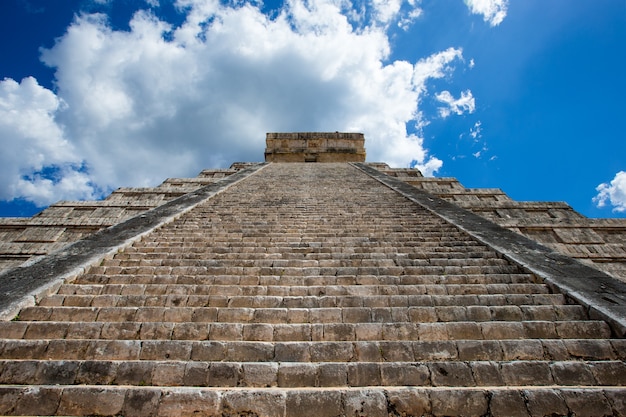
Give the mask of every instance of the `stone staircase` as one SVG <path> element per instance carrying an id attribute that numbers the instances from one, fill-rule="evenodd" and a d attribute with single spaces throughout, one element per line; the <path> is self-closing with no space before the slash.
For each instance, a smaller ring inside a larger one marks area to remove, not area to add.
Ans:
<path id="1" fill-rule="evenodd" d="M 463 232 L 347 164 L 292 164 L 272 164 L 153 232 L 63 286 L 36 306 L 24 308 L 14 320 L 0 324 L 0 415 L 243 416 L 473 416 L 626 415 L 626 340 L 615 338 L 606 322 L 591 319 L 583 307 L 568 303 L 565 297 Z"/>

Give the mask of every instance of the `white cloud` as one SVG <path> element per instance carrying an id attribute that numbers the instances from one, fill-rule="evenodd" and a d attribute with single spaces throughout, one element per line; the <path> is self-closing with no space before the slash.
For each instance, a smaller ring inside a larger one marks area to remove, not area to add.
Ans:
<path id="1" fill-rule="evenodd" d="M 626 172 L 620 171 L 615 176 L 613 180 L 609 183 L 603 183 L 596 187 L 597 194 L 593 199 L 594 203 L 600 208 L 605 207 L 607 203 L 613 206 L 613 212 L 626 212 Z"/>
<path id="2" fill-rule="evenodd" d="M 448 107 L 439 107 L 439 115 L 444 118 L 448 117 L 452 113 L 459 115 L 461 115 L 466 112 L 471 113 L 475 112 L 475 100 L 470 90 L 467 90 L 461 93 L 461 97 L 455 99 L 449 91 L 443 91 L 435 95 L 435 98 L 439 101 L 446 104 Z"/>
<path id="3" fill-rule="evenodd" d="M 478 121 L 474 124 L 473 128 L 470 128 L 470 136 L 476 141 L 480 138 L 482 137 L 482 122 Z"/>
<path id="4" fill-rule="evenodd" d="M 0 144 L 11 151 L 2 153 L 0 198 L 24 197 L 43 205 L 61 199 L 91 198 L 101 190 L 110 190 L 119 186 L 152 186 L 171 176 L 192 176 L 205 167 L 224 167 L 235 161 L 258 161 L 263 159 L 265 131 L 356 131 L 365 133 L 369 161 L 384 161 L 394 166 L 417 165 L 429 176 L 443 165 L 424 148 L 421 134 L 409 134 L 406 124 L 424 126 L 419 106 L 429 80 L 451 74 L 454 60 L 463 60 L 461 49 L 450 48 L 415 62 L 389 61 L 390 47 L 386 27 L 379 22 L 401 17 L 395 2 L 375 6 L 380 21 L 356 26 L 349 16 L 356 8 L 345 0 L 289 1 L 274 19 L 262 14 L 256 6 L 246 4 L 233 7 L 211 0 L 177 0 L 177 6 L 187 19 L 177 28 L 147 12 L 136 13 L 128 31 L 113 31 L 103 15 L 79 15 L 52 49 L 43 51 L 42 60 L 55 69 L 56 94 L 27 77 L 21 84 L 5 79 L 0 90 Z M 450 103 L 452 111 L 470 111 L 471 92 Z M 412 2 L 410 10 L 418 10 L 418 2 Z"/>
<path id="5" fill-rule="evenodd" d="M 508 5 L 508 0 L 465 0 L 466 5 L 473 14 L 482 14 L 485 22 L 489 22 L 490 26 L 498 26 L 504 19 L 506 17 Z"/>
<path id="6" fill-rule="evenodd" d="M 65 133 L 55 120 L 55 115 L 63 106 L 62 101 L 51 91 L 40 86 L 34 78 L 28 76 L 19 83 L 11 79 L 0 80 L 0 137 L 2 148 L 0 155 L 0 200 L 10 200 L 17 198 L 25 198 L 39 204 L 46 204 L 60 197 L 76 199 L 89 198 L 93 196 L 88 176 L 82 170 L 83 162 L 73 145 L 66 139 Z M 67 186 L 71 180 L 72 186 Z"/>

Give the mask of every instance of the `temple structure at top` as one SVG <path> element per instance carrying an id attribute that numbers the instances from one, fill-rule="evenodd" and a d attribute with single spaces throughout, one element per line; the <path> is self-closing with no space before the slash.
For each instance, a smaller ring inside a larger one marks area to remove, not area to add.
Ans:
<path id="1" fill-rule="evenodd" d="M 317 132 L 302 132 L 298 133 L 266 133 L 266 139 L 265 162 L 365 162 L 366 154 L 364 146 L 365 139 L 363 133 Z"/>

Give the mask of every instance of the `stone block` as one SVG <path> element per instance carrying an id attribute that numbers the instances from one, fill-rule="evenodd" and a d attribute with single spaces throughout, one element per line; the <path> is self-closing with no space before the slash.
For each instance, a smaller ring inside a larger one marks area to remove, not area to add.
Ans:
<path id="1" fill-rule="evenodd" d="M 225 342 L 226 354 L 226 358 L 231 361 L 250 362 L 265 362 L 273 360 L 274 356 L 274 347 L 272 344 L 261 342 Z"/>
<path id="2" fill-rule="evenodd" d="M 191 360 L 196 361 L 221 361 L 225 359 L 226 355 L 226 342 L 210 341 L 205 341 L 201 342 L 192 343 Z"/>
<path id="3" fill-rule="evenodd" d="M 355 336 L 356 340 L 362 341 L 366 341 L 381 340 L 383 336 L 383 325 L 379 323 L 361 323 L 355 327 Z"/>
<path id="4" fill-rule="evenodd" d="M 469 416 L 482 416 L 487 414 L 488 408 L 488 402 L 487 393 L 483 391 L 465 390 L 435 390 L 430 393 L 432 412 L 433 416 L 456 416 L 460 415 Z"/>
<path id="5" fill-rule="evenodd" d="M 555 415 L 560 416 L 564 416 L 569 415 L 569 410 L 560 392 L 552 389 L 539 389 L 535 390 L 524 390 L 523 394 L 526 399 L 526 405 L 531 416 L 551 416 Z"/>
<path id="6" fill-rule="evenodd" d="M 541 360 L 543 357 L 543 347 L 540 340 L 530 340 L 527 339 L 523 340 L 503 340 L 499 342 L 503 353 L 503 360 L 507 361 L 518 360 L 532 360 L 537 359 Z"/>
<path id="7" fill-rule="evenodd" d="M 243 340 L 250 341 L 272 341 L 274 336 L 274 329 L 272 325 L 268 324 L 262 324 L 258 323 L 256 324 L 248 324 L 243 327 Z"/>
<path id="8" fill-rule="evenodd" d="M 237 387 L 241 379 L 241 366 L 239 363 L 217 362 L 212 362 L 209 367 L 209 376 L 208 385 L 216 387 Z"/>
<path id="9" fill-rule="evenodd" d="M 69 327 L 69 323 L 47 322 L 31 322 L 28 326 L 23 337 L 26 339 L 63 339 L 66 335 Z"/>
<path id="10" fill-rule="evenodd" d="M 496 341 L 484 340 L 462 340 L 455 343 L 458 349 L 458 356 L 460 360 L 466 361 L 489 360 L 501 360 L 503 355 L 502 349 L 500 343 Z"/>
<path id="11" fill-rule="evenodd" d="M 86 385 L 108 385 L 112 383 L 116 376 L 119 363 L 114 361 L 85 361 L 80 364 L 76 378 L 76 383 Z"/>
<path id="12" fill-rule="evenodd" d="M 273 340 L 276 341 L 308 341 L 312 340 L 313 325 L 297 324 L 278 324 L 274 325 Z M 320 338 L 323 338 L 322 324 L 317 326 L 321 333 Z"/>
<path id="13" fill-rule="evenodd" d="M 3 338 L 8 339 L 19 339 L 23 338 L 27 328 L 28 324 L 29 323 L 17 321 L 9 321 L 5 322 L 0 322 L 0 332 L 3 336 Z"/>
<path id="14" fill-rule="evenodd" d="M 285 415 L 288 416 L 327 417 L 334 417 L 343 415 L 344 411 L 343 402 L 343 393 L 340 391 L 302 391 L 294 390 L 287 392 Z"/>
<path id="15" fill-rule="evenodd" d="M 59 406 L 61 395 L 61 390 L 56 388 L 32 386 L 23 388 L 19 400 L 14 403 L 15 407 L 13 415 L 54 415 Z M 0 413 L 2 413 L 2 391 L 0 391 Z"/>
<path id="16" fill-rule="evenodd" d="M 202 323 L 193 323 L 190 322 L 186 323 L 176 323 L 173 328 L 172 339 L 177 340 L 207 340 L 209 332 L 209 328 L 206 324 Z"/>
<path id="17" fill-rule="evenodd" d="M 174 327 L 175 323 L 149 322 L 143 322 L 141 326 L 139 333 L 139 338 L 143 340 L 166 340 L 170 339 L 173 332 Z"/>
<path id="18" fill-rule="evenodd" d="M 178 416 L 182 417 L 211 416 L 219 415 L 221 408 L 221 399 L 218 392 L 206 390 L 188 390 L 184 388 L 178 389 L 171 389 L 163 391 L 159 404 L 158 412 L 158 416 Z"/>
<path id="19" fill-rule="evenodd" d="M 562 389 L 561 393 L 571 413 L 577 416 L 605 416 L 614 414 L 608 400 L 604 395 L 603 390 L 583 389 Z"/>
<path id="20" fill-rule="evenodd" d="M 419 325 L 418 329 L 419 335 L 419 340 L 430 341 L 438 341 L 449 340 L 449 337 L 446 325 L 445 323 L 424 323 Z"/>
<path id="21" fill-rule="evenodd" d="M 347 386 L 348 374 L 348 364 L 344 363 L 322 363 L 318 365 L 317 377 L 319 387 L 342 387 Z"/>
<path id="22" fill-rule="evenodd" d="M 155 388 L 143 388 L 141 389 L 131 389 L 127 390 L 122 412 L 121 414 L 125 416 L 149 417 L 156 416 L 158 412 L 159 402 L 161 398 L 161 389 Z"/>
<path id="23" fill-rule="evenodd" d="M 309 363 L 281 363 L 278 369 L 278 386 L 283 387 L 312 387 L 316 386 L 316 380 L 317 368 L 315 364 Z"/>
<path id="24" fill-rule="evenodd" d="M 202 387 L 207 386 L 208 382 L 208 370 L 209 364 L 206 362 L 199 362 L 191 361 L 186 363 L 184 372 L 183 381 L 182 385 L 187 386 L 191 386 Z"/>
<path id="25" fill-rule="evenodd" d="M 278 362 L 307 362 L 311 360 L 310 348 L 310 344 L 306 342 L 296 342 L 292 343 L 276 343 L 274 346 L 274 359 Z"/>
<path id="26" fill-rule="evenodd" d="M 542 345 L 544 354 L 544 359 L 549 360 L 557 360 L 555 361 L 564 360 L 569 360 L 570 356 L 563 341 L 559 340 L 551 340 L 541 340 Z"/>
<path id="27" fill-rule="evenodd" d="M 549 364 L 546 362 L 514 361 L 501 364 L 501 372 L 504 382 L 508 385 L 518 386 L 529 385 L 551 385 L 554 383 L 550 369 Z"/>
<path id="28" fill-rule="evenodd" d="M 594 377 L 587 364 L 582 362 L 567 361 L 569 362 L 553 362 L 550 366 L 554 381 L 558 384 L 567 386 L 578 385 L 588 386 L 595 385 L 596 382 Z"/>
<path id="29" fill-rule="evenodd" d="M 36 374 L 34 379 L 38 384 L 59 385 L 70 385 L 75 383 L 76 378 L 78 371 L 79 362 L 75 361 L 41 361 L 38 365 Z"/>
<path id="30" fill-rule="evenodd" d="M 222 340 L 235 341 L 243 339 L 243 325 L 235 323 L 211 323 L 209 331 L 209 340 Z"/>
<path id="31" fill-rule="evenodd" d="M 254 416 L 285 417 L 286 397 L 285 392 L 276 390 L 268 391 L 255 391 L 243 390 L 241 391 L 228 391 L 223 393 L 222 398 L 222 410 L 220 415 L 226 417 L 233 416 Z"/>
<path id="32" fill-rule="evenodd" d="M 387 399 L 384 393 L 378 390 L 349 390 L 345 392 L 344 405 L 344 416 L 388 417 L 387 406 Z"/>
<path id="33" fill-rule="evenodd" d="M 351 342 L 326 342 L 324 343 L 316 343 L 311 345 L 309 350 L 310 352 L 311 360 L 315 362 L 336 362 L 340 361 L 347 362 L 351 360 L 354 356 L 354 348 Z"/>
<path id="34" fill-rule="evenodd" d="M 183 380 L 185 372 L 185 364 L 182 362 L 155 362 L 152 374 L 152 385 L 159 386 L 179 386 L 183 385 Z"/>
<path id="35" fill-rule="evenodd" d="M 365 323 L 371 321 L 370 309 L 363 307 L 361 308 L 346 308 L 342 309 L 342 319 L 344 323 Z"/>
<path id="36" fill-rule="evenodd" d="M 388 402 L 388 406 L 391 412 L 395 412 L 395 414 L 391 414 L 389 415 L 412 416 L 422 416 L 431 415 L 431 407 L 429 391 L 425 390 L 409 388 L 403 389 L 395 389 L 391 388 L 386 391 Z"/>
<path id="37" fill-rule="evenodd" d="M 626 364 L 621 361 L 605 361 L 601 362 L 590 362 L 588 365 L 598 385 L 613 386 L 626 386 Z"/>
<path id="38" fill-rule="evenodd" d="M 611 344 L 612 343 L 607 340 L 579 339 L 581 340 L 564 340 L 563 343 L 570 355 L 574 358 L 585 360 L 609 360 L 615 358 Z"/>
<path id="39" fill-rule="evenodd" d="M 324 341 L 348 341 L 355 340 L 355 325 L 353 324 L 335 323 L 323 324 L 324 337 Z M 384 333 L 384 327 L 383 330 Z"/>
<path id="40" fill-rule="evenodd" d="M 433 362 L 428 364 L 431 374 L 432 386 L 471 386 L 475 384 L 470 367 L 467 363 L 461 362 Z"/>
<path id="41" fill-rule="evenodd" d="M 1 364 L 0 371 L 0 383 L 5 384 L 14 384 L 27 385 L 37 381 L 36 377 L 40 361 L 23 360 L 21 361 L 8 361 Z"/>
<path id="42" fill-rule="evenodd" d="M 243 373 L 242 382 L 244 386 L 253 387 L 272 387 L 277 385 L 278 367 L 278 363 L 244 363 L 242 366 Z"/>
<path id="43" fill-rule="evenodd" d="M 457 344 L 461 342 L 447 341 L 421 341 L 417 342 L 413 342 L 414 361 L 433 361 L 454 360 L 458 358 L 460 350 L 457 350 Z"/>
<path id="44" fill-rule="evenodd" d="M 383 324 L 383 336 L 382 334 L 384 340 L 392 341 L 413 340 L 418 340 L 419 336 L 419 324 L 409 323 L 387 323 Z"/>
<path id="45" fill-rule="evenodd" d="M 524 400 L 520 392 L 515 390 L 496 390 L 492 392 L 490 404 L 490 409 L 492 417 L 525 417 L 529 416 Z"/>
<path id="46" fill-rule="evenodd" d="M 467 307 L 466 313 L 467 315 L 467 320 L 476 322 L 487 321 L 491 320 L 491 312 L 488 306 L 484 306 L 476 305 L 472 305 Z"/>
<path id="47" fill-rule="evenodd" d="M 134 385 L 139 386 L 152 385 L 152 374 L 154 366 L 154 362 L 140 361 L 134 361 L 130 362 L 126 361 L 126 362 L 119 363 L 114 381 L 115 384 L 120 385 Z"/>
<path id="48" fill-rule="evenodd" d="M 435 308 L 429 307 L 409 307 L 408 312 L 409 318 L 411 322 L 416 323 L 437 322 L 438 320 L 437 314 Z"/>
<path id="49" fill-rule="evenodd" d="M 174 341 L 161 340 L 157 341 L 143 341 L 141 345 L 141 350 L 140 359 L 145 360 L 189 360 L 191 356 L 192 344 L 190 343 L 183 343 Z"/>
<path id="50" fill-rule="evenodd" d="M 525 337 L 525 332 L 522 323 L 516 322 L 485 322 L 480 324 L 481 329 L 485 339 L 497 340 L 512 339 L 521 339 Z"/>
<path id="51" fill-rule="evenodd" d="M 530 322 L 523 322 L 525 337 L 529 339 L 554 339 L 558 338 L 556 330 L 555 323 L 546 321 L 532 321 Z"/>
<path id="52" fill-rule="evenodd" d="M 125 394 L 125 389 L 115 387 L 92 387 L 76 386 L 74 387 L 67 387 L 63 389 L 59 406 L 56 413 L 59 415 L 117 415 L 121 413 L 124 404 Z"/>
<path id="53" fill-rule="evenodd" d="M 368 386 L 377 386 L 381 384 L 381 377 L 380 364 L 376 363 L 348 363 L 348 384 L 353 387 Z"/>
<path id="54" fill-rule="evenodd" d="M 379 362 L 383 360 L 382 353 L 380 345 L 376 342 L 359 341 L 354 343 L 354 360 L 361 362 Z"/>
<path id="55" fill-rule="evenodd" d="M 624 395 L 624 389 L 620 387 L 615 389 L 605 389 L 604 392 L 605 395 L 612 407 L 615 415 L 621 417 L 626 416 L 626 395 Z"/>
<path id="56" fill-rule="evenodd" d="M 414 361 L 413 347 L 411 342 L 406 342 L 402 341 L 392 342 L 381 341 L 378 344 L 383 361 L 394 362 L 410 362 Z"/>
<path id="57" fill-rule="evenodd" d="M 501 375 L 498 362 L 490 361 L 478 361 L 476 362 L 470 362 L 469 366 L 471 367 L 472 373 L 477 386 L 500 386 L 505 385 Z"/>
<path id="58" fill-rule="evenodd" d="M 397 363 L 384 363 L 380 364 L 381 376 L 381 384 L 387 386 L 423 386 L 430 385 L 430 379 L 429 370 L 426 365 L 414 363 Z"/>

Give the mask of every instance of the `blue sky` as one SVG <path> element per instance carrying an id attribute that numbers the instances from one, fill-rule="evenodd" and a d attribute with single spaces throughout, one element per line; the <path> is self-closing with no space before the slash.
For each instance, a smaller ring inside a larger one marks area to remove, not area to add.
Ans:
<path id="1" fill-rule="evenodd" d="M 296 0 L 263 2 L 191 0 L 5 0 L 0 3 L 0 216 L 31 215 L 57 200 L 96 199 L 121 186 L 155 186 L 168 177 L 194 176 L 205 167 L 228 167 L 232 162 L 262 160 L 265 131 L 357 131 L 365 133 L 369 161 L 384 161 L 393 166 L 417 166 L 427 175 L 456 177 L 467 187 L 499 188 L 518 201 L 565 201 L 588 217 L 626 217 L 626 0 L 398 0 L 366 2 L 358 0 Z"/>

